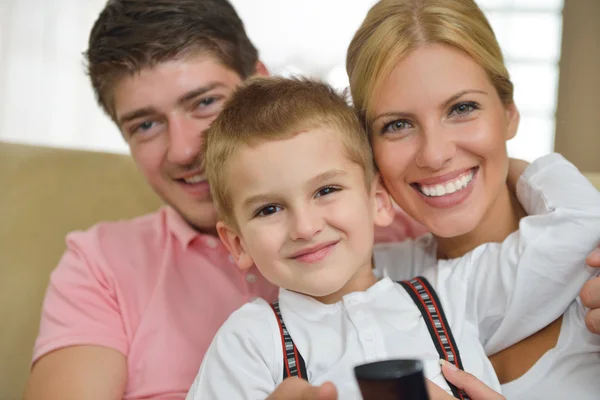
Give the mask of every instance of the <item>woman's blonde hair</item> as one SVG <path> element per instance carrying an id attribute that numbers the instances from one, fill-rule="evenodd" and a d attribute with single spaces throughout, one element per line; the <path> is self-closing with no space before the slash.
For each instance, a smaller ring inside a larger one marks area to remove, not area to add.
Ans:
<path id="1" fill-rule="evenodd" d="M 450 45 L 463 51 L 483 67 L 504 104 L 513 103 L 513 86 L 503 59 L 502 53 L 494 33 L 486 17 L 473 0 L 382 0 L 371 8 L 349 46 L 346 64 L 354 105 L 367 129 L 370 124 L 372 101 L 380 86 L 397 63 L 415 49 L 422 45 L 434 43 Z"/>

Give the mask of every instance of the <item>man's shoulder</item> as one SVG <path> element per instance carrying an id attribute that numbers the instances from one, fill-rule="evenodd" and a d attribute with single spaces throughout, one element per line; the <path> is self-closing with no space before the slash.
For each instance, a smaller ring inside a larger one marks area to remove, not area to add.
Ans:
<path id="1" fill-rule="evenodd" d="M 154 212 L 133 218 L 121 220 L 100 222 L 92 226 L 85 230 L 81 230 L 70 232 L 67 236 L 67 243 L 75 242 L 79 244 L 93 244 L 100 245 L 109 243 L 112 244 L 117 244 L 125 242 L 129 244 L 140 241 L 146 241 L 151 238 L 161 236 L 166 232 L 167 224 L 166 220 L 167 216 L 165 207 Z"/>
<path id="2" fill-rule="evenodd" d="M 71 253 L 83 260 L 88 264 L 97 266 L 106 265 L 112 266 L 116 265 L 146 263 L 151 261 L 158 251 L 165 248 L 165 244 L 169 239 L 169 233 L 166 210 L 162 208 L 152 213 L 126 220 L 99 222 L 86 230 L 70 232 L 66 237 L 67 253 Z"/>

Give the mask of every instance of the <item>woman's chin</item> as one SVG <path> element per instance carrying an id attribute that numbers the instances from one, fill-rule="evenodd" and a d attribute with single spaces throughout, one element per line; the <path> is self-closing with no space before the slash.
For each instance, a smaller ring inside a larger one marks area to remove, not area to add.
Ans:
<path id="1" fill-rule="evenodd" d="M 476 222 L 472 216 L 465 218 L 450 218 L 447 220 L 427 221 L 423 224 L 427 229 L 430 232 L 435 236 L 441 238 L 446 238 L 446 239 L 459 237 L 467 234 L 473 231 L 476 227 Z"/>

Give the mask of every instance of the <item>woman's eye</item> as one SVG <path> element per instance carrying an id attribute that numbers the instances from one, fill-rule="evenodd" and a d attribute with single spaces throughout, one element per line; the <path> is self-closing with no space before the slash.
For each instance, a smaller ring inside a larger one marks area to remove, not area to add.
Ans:
<path id="1" fill-rule="evenodd" d="M 333 187 L 324 187 L 317 192 L 316 197 L 319 197 L 331 194 L 340 190 L 339 188 Z"/>
<path id="2" fill-rule="evenodd" d="M 479 107 L 477 103 L 471 102 L 465 102 L 457 104 L 450 110 L 450 112 L 449 116 L 451 116 L 456 115 L 461 116 L 470 114 L 473 111 L 479 109 Z"/>
<path id="3" fill-rule="evenodd" d="M 384 125 L 382 131 L 384 133 L 398 132 L 401 131 L 408 129 L 412 127 L 412 125 L 409 121 L 405 120 L 395 120 Z"/>
<path id="4" fill-rule="evenodd" d="M 279 206 L 273 205 L 269 205 L 260 209 L 256 212 L 255 216 L 260 217 L 264 217 L 273 214 L 282 210 L 283 209 Z"/>

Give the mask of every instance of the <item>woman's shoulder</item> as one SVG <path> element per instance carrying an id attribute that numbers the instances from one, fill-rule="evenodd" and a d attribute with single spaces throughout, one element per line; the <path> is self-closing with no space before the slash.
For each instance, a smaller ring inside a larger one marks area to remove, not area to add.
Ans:
<path id="1" fill-rule="evenodd" d="M 375 245 L 373 255 L 375 272 L 380 276 L 389 277 L 393 280 L 402 280 L 411 278 L 415 276 L 422 275 L 424 270 L 429 267 L 436 265 L 436 258 L 435 256 L 437 247 L 434 237 L 430 234 L 426 234 L 417 238 L 395 243 L 384 243 Z"/>

